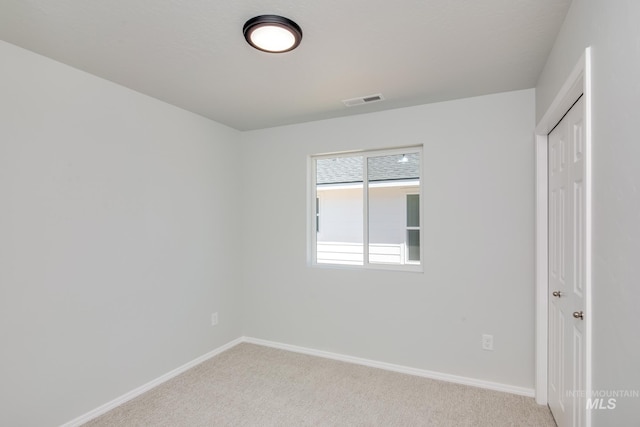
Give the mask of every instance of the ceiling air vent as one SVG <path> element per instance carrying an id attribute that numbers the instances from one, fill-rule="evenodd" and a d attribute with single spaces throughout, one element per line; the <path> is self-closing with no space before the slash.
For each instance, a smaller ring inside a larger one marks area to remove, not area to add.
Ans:
<path id="1" fill-rule="evenodd" d="M 385 100 L 382 94 L 374 94 L 362 97 L 349 99 L 342 101 L 346 107 L 351 107 L 376 102 Z"/>

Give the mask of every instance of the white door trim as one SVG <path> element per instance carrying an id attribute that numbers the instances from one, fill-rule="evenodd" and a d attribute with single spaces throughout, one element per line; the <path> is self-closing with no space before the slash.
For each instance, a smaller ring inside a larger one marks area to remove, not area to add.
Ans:
<path id="1" fill-rule="evenodd" d="M 536 284 L 536 352 L 535 356 L 536 366 L 536 402 L 545 406 L 548 402 L 547 389 L 548 383 L 548 235 L 548 135 L 582 93 L 585 98 L 585 138 L 586 168 L 585 172 L 586 198 L 586 237 L 585 326 L 585 391 L 587 399 L 591 390 L 592 354 L 591 349 L 592 339 L 591 269 L 592 215 L 591 200 L 592 188 L 591 117 L 592 105 L 591 82 L 591 48 L 588 47 L 578 62 L 535 129 L 536 159 L 536 248 L 535 252 Z M 591 418 L 588 410 L 585 419 L 587 427 L 591 427 Z"/>

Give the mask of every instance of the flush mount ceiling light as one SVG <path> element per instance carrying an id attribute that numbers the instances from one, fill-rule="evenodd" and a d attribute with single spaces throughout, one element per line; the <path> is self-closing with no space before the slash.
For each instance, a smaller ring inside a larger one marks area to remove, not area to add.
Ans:
<path id="1" fill-rule="evenodd" d="M 302 38 L 302 30 L 296 23 L 289 19 L 278 15 L 260 15 L 249 20 L 244 24 L 243 31 L 245 38 L 250 45 L 259 50 L 272 53 L 281 53 L 290 51 L 294 49 L 299 45 Z"/>

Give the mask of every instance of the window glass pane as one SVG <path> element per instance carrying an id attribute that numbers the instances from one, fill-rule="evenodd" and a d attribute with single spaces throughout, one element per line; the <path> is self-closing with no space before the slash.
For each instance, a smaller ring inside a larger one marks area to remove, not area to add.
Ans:
<path id="1" fill-rule="evenodd" d="M 419 189 L 420 181 L 419 167 L 420 161 L 418 153 L 410 153 L 368 157 L 367 162 L 368 189 L 368 216 L 369 262 L 376 264 L 404 264 L 405 260 L 406 236 L 406 196 L 408 191 L 415 191 Z"/>
<path id="2" fill-rule="evenodd" d="M 354 157 L 340 157 L 316 160 L 317 229 L 316 240 L 316 263 L 321 263 L 353 265 L 363 265 L 363 156 Z"/>
<path id="3" fill-rule="evenodd" d="M 419 230 L 407 230 L 407 245 L 408 257 L 407 257 L 409 261 L 420 261 L 420 234 Z"/>
<path id="4" fill-rule="evenodd" d="M 406 222 L 407 227 L 420 227 L 419 218 L 419 194 L 408 194 L 407 197 L 407 224 Z"/>

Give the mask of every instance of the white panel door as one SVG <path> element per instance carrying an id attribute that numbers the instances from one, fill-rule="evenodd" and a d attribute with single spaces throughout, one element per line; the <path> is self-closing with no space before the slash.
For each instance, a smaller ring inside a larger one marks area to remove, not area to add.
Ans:
<path id="1" fill-rule="evenodd" d="M 584 97 L 581 97 L 549 135 L 549 365 L 549 406 L 559 427 L 584 425 L 586 409 L 584 381 L 585 373 L 584 315 L 584 296 L 586 271 L 585 258 L 586 209 L 585 196 L 585 158 Z"/>

